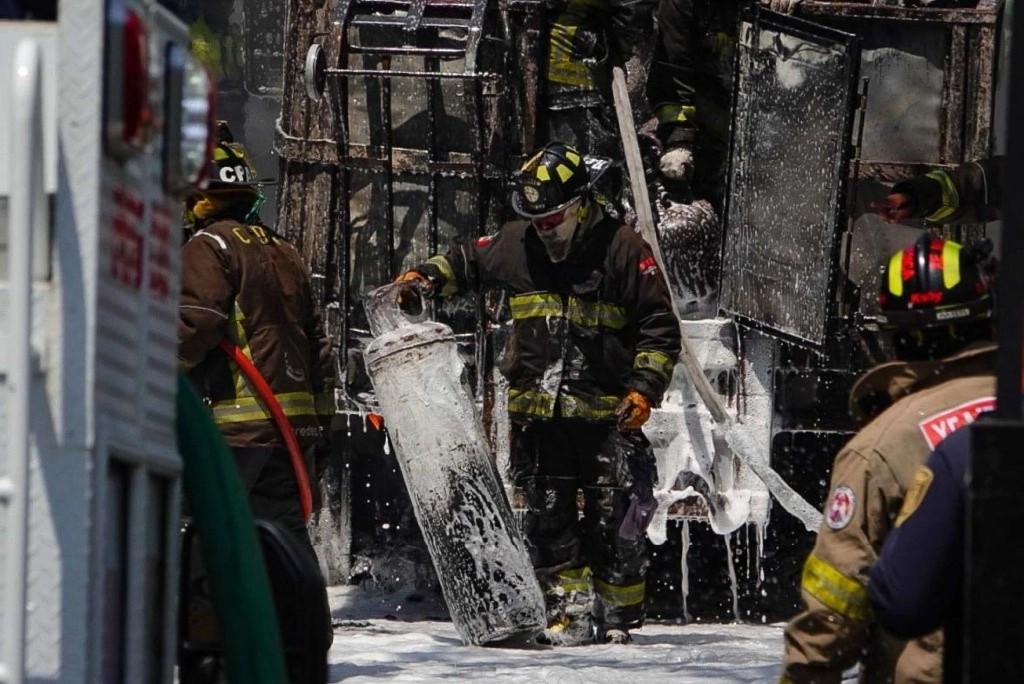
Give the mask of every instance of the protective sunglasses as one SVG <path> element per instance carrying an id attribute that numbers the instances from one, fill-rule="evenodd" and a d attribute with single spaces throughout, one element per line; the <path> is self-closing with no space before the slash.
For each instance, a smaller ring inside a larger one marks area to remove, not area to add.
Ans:
<path id="1" fill-rule="evenodd" d="M 532 217 L 532 222 L 536 229 L 540 231 L 548 231 L 554 229 L 564 221 L 566 214 L 577 206 L 579 202 L 579 198 L 577 198 L 545 214 Z"/>

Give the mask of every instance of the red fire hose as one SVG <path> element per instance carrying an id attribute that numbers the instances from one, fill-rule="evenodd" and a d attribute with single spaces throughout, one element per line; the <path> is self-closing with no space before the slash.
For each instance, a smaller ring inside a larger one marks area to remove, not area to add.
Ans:
<path id="1" fill-rule="evenodd" d="M 312 513 L 312 497 L 305 463 L 291 424 L 268 384 L 260 372 L 239 347 L 227 339 L 222 339 L 219 345 L 238 366 L 248 379 L 270 412 L 277 427 L 283 438 L 291 460 L 298 484 L 300 502 L 303 518 L 308 523 Z"/>

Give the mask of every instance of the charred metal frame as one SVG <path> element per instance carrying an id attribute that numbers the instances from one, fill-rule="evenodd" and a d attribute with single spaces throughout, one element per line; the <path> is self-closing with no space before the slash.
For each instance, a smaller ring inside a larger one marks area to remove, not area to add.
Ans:
<path id="1" fill-rule="evenodd" d="M 879 5 L 856 2 L 831 2 L 820 0 L 805 0 L 799 6 L 798 14 L 808 19 L 828 24 L 830 19 L 855 19 L 885 22 L 907 22 L 944 26 L 948 32 L 950 49 L 945 58 L 938 153 L 939 165 L 896 159 L 868 159 L 860 161 L 856 180 L 869 179 L 889 183 L 936 168 L 984 157 L 990 153 L 996 60 L 996 41 L 1003 0 L 979 0 L 974 8 L 919 8 Z"/>
<path id="2" fill-rule="evenodd" d="M 856 36 L 795 17 L 762 10 L 757 4 L 741 14 L 741 24 L 751 23 L 755 32 L 763 27 L 819 44 L 828 42 L 844 50 L 844 66 L 848 76 L 845 115 L 839 126 L 844 140 L 850 141 L 854 132 L 855 114 L 861 104 L 857 89 L 860 49 Z M 836 212 L 833 218 L 832 244 L 830 250 L 828 283 L 825 294 L 824 331 L 820 340 L 813 340 L 787 333 L 770 324 L 743 314 L 723 308 L 727 313 L 744 326 L 800 346 L 821 351 L 835 324 L 840 307 L 837 294 L 840 256 L 847 207 L 846 196 L 852 149 L 850 144 L 841 149 L 835 160 L 835 169 L 838 182 L 835 190 Z M 728 222 L 731 215 L 732 193 L 732 167 L 735 161 L 736 147 L 740 142 L 736 140 L 739 88 L 734 87 L 732 106 L 732 132 L 730 136 L 729 162 L 730 166 L 730 187 L 726 195 L 726 205 L 723 213 L 725 226 L 723 233 L 723 290 L 726 269 L 727 239 L 730 232 Z M 742 58 L 738 55 L 735 66 L 734 83 L 739 83 Z"/>
<path id="3" fill-rule="evenodd" d="M 522 68 L 511 55 L 512 31 L 506 6 L 483 0 L 342 0 L 328 9 L 329 31 L 314 31 L 306 45 L 320 44 L 331 63 L 323 72 L 328 86 L 320 104 L 305 101 L 306 121 L 291 128 L 302 133 L 278 130 L 278 150 L 288 169 L 329 169 L 331 177 L 326 246 L 328 257 L 322 273 L 329 328 L 339 346 L 339 359 L 346 359 L 359 331 L 351 326 L 360 306 L 359 293 L 351 291 L 353 248 L 352 208 L 354 173 L 370 179 L 375 192 L 383 193 L 373 204 L 385 207 L 379 239 L 386 242 L 384 273 L 390 281 L 402 264 L 396 263 L 395 182 L 411 178 L 426 185 L 425 229 L 431 254 L 447 246 L 441 243 L 439 221 L 439 182 L 445 178 L 465 178 L 474 181 L 476 236 L 495 228 L 487 222 L 500 209 L 511 156 L 521 154 L 524 140 L 515 135 L 526 130 L 515 90 L 504 85 L 505 73 Z M 421 147 L 396 147 L 392 122 L 393 80 L 399 78 L 426 84 L 425 133 Z M 462 151 L 440 149 L 438 113 L 444 110 L 444 81 L 461 81 L 461 117 L 468 124 L 463 139 L 472 142 Z M 352 139 L 351 79 L 361 79 L 365 85 L 369 137 L 366 143 Z M 489 366 L 486 323 L 481 322 L 475 333 L 458 334 L 461 343 L 472 343 L 482 382 L 475 383 L 480 400 Z M 306 198 L 300 194 L 281 204 L 282 221 L 293 224 L 302 214 Z M 423 69 L 392 68 L 394 61 L 405 57 L 422 58 Z M 319 109 L 326 120 L 317 136 L 308 125 L 309 112 Z M 445 60 L 464 60 L 459 70 L 442 71 Z M 363 60 L 362 69 L 352 63 L 352 58 Z"/>

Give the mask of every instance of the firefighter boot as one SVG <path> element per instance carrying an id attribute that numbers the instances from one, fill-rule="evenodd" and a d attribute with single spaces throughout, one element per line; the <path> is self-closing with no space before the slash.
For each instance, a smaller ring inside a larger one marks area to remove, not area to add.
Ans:
<path id="1" fill-rule="evenodd" d="M 593 602 L 590 584 L 590 572 L 588 567 L 560 571 L 556 576 L 555 583 L 546 589 L 548 626 L 537 638 L 538 642 L 545 645 L 564 646 L 577 646 L 593 644 L 595 637 L 594 623 L 591 612 Z"/>

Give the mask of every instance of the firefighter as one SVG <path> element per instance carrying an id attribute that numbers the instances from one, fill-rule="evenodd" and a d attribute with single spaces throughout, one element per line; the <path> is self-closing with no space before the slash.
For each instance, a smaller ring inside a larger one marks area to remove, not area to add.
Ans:
<path id="1" fill-rule="evenodd" d="M 736 36 L 740 10 L 752 0 L 661 0 L 658 4 L 653 58 L 650 66 L 647 83 L 647 99 L 658 122 L 656 132 L 661 150 L 658 165 L 663 185 L 670 195 L 679 198 L 695 197 L 709 200 L 719 211 L 724 197 L 736 47 Z M 792 13 L 800 0 L 760 0 L 762 5 L 775 11 Z"/>
<path id="2" fill-rule="evenodd" d="M 930 223 L 939 224 L 998 220 L 1001 209 L 1004 157 L 993 158 L 969 162 L 950 170 L 937 169 L 923 176 L 904 180 L 894 185 L 889 195 L 881 202 L 872 204 L 872 208 L 888 223 L 900 223 L 907 219 L 923 219 Z"/>
<path id="3" fill-rule="evenodd" d="M 895 528 L 886 540 L 870 573 L 869 589 L 872 606 L 879 622 L 892 634 L 909 639 L 939 629 L 944 629 L 946 684 L 961 681 L 963 669 L 963 600 L 965 519 L 967 488 L 966 478 L 971 456 L 971 430 L 960 429 L 939 444 L 915 475 L 913 487 L 904 500 Z"/>
<path id="4" fill-rule="evenodd" d="M 648 42 L 653 29 L 654 0 L 549 0 L 545 3 L 548 31 L 545 60 L 543 134 L 548 141 L 562 141 L 589 155 L 598 155 L 621 159 L 622 155 L 611 93 L 611 67 L 616 64 L 627 64 L 631 72 L 639 71 L 639 48 Z"/>
<path id="5" fill-rule="evenodd" d="M 264 196 L 244 146 L 233 141 L 226 123 L 220 122 L 207 187 L 187 200 L 186 225 L 191 235 L 182 250 L 182 290 L 178 331 L 178 357 L 200 395 L 209 403 L 214 419 L 234 454 L 254 517 L 276 521 L 286 528 L 315 560 L 315 556 L 301 511 L 297 479 L 284 440 L 262 400 L 219 344 L 225 339 L 241 348 L 265 378 L 291 424 L 299 444 L 310 462 L 313 448 L 325 449 L 330 419 L 333 414 L 331 347 L 312 296 L 309 273 L 297 250 L 257 217 Z"/>
<path id="6" fill-rule="evenodd" d="M 629 630 L 643 624 L 647 557 L 643 533 L 654 509 L 655 456 L 640 428 L 662 397 L 680 350 L 680 327 L 672 311 L 667 285 L 646 242 L 613 214 L 613 206 L 594 186 L 607 164 L 587 158 L 563 143 L 552 143 L 531 155 L 518 173 L 511 206 L 522 219 L 506 223 L 496 234 L 454 247 L 401 275 L 398 279 L 443 296 L 493 287 L 506 291 L 513 323 L 500 368 L 509 383 L 508 409 L 513 428 L 511 469 L 514 483 L 525 491 L 527 506 L 525 529 L 532 561 L 547 598 L 549 626 L 541 641 L 566 645 L 592 642 L 629 643 Z M 584 517 L 578 515 L 577 492 L 583 489 Z"/>
<path id="7" fill-rule="evenodd" d="M 838 682 L 844 670 L 861 660 L 862 682 L 941 682 L 941 634 L 935 633 L 905 643 L 874 625 L 867 590 L 868 572 L 914 481 L 914 474 L 932 448 L 946 435 L 994 405 L 994 354 L 986 247 L 974 249 L 924 234 L 904 249 L 892 255 L 884 270 L 879 297 L 880 327 L 891 332 L 897 360 L 877 366 L 858 379 L 851 392 L 850 409 L 859 420 L 875 416 L 836 456 L 822 524 L 813 549 L 805 563 L 801 584 L 804 609 L 790 620 L 785 630 L 784 682 Z"/>

